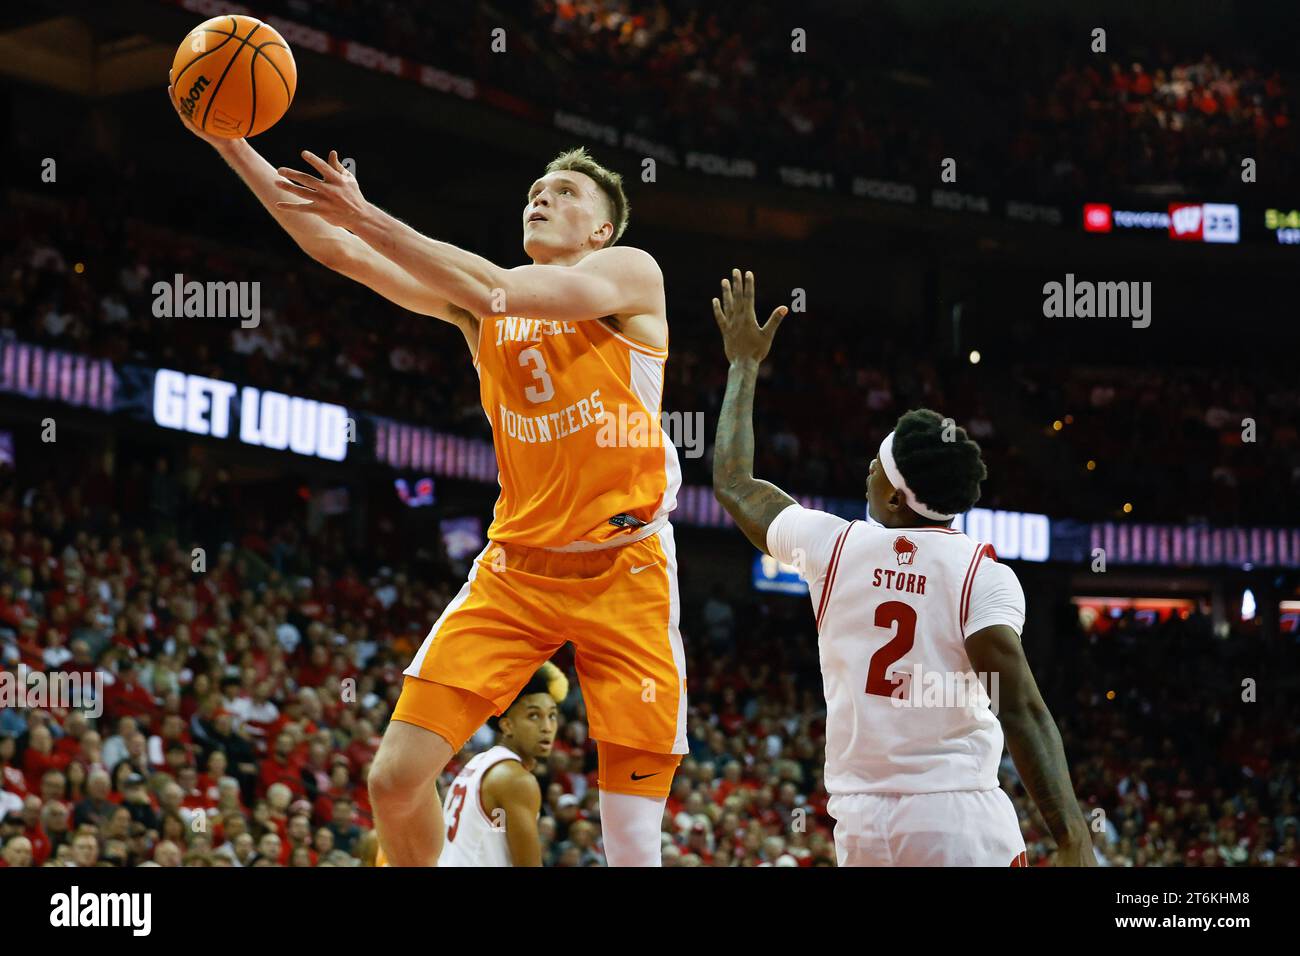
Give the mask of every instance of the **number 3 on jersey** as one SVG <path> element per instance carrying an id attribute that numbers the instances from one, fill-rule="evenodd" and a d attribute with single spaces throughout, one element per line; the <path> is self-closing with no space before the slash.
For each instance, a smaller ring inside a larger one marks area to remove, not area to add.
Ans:
<path id="1" fill-rule="evenodd" d="M 876 652 L 871 658 L 865 692 L 872 695 L 893 697 L 906 678 L 900 677 L 890 678 L 886 676 L 890 667 L 913 647 L 917 619 L 915 610 L 909 605 L 896 601 L 886 601 L 878 606 L 875 613 L 874 622 L 877 627 L 888 630 L 897 625 L 895 636 Z"/>
<path id="2" fill-rule="evenodd" d="M 541 403 L 550 400 L 554 394 L 554 388 L 552 380 L 547 371 L 544 356 L 537 348 L 528 348 L 521 351 L 518 355 L 518 361 L 521 366 L 526 367 L 533 362 L 532 376 L 541 384 L 530 386 L 524 390 L 525 398 L 534 403 Z"/>
<path id="3" fill-rule="evenodd" d="M 459 825 L 461 814 L 467 797 L 467 787 L 461 783 L 456 783 L 453 788 L 452 798 L 449 805 L 450 809 L 450 824 L 447 829 L 447 841 L 454 841 Z"/>

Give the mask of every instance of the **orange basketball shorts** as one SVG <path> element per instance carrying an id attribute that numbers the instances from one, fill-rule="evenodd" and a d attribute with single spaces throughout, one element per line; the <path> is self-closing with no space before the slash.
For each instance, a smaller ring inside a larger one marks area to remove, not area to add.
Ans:
<path id="1" fill-rule="evenodd" d="M 411 677 L 466 690 L 492 702 L 498 715 L 507 707 L 539 667 L 567 641 L 574 643 L 577 674 L 587 712 L 590 736 L 595 740 L 659 754 L 687 754 L 685 657 L 679 629 L 680 607 L 673 528 L 666 524 L 659 533 L 628 545 L 596 551 L 559 552 L 491 542 L 476 559 L 467 581 L 441 614 L 404 674 Z M 411 695 L 403 707 L 417 706 L 421 698 L 440 699 L 437 695 Z M 412 723 L 437 724 L 434 715 L 412 715 Z"/>

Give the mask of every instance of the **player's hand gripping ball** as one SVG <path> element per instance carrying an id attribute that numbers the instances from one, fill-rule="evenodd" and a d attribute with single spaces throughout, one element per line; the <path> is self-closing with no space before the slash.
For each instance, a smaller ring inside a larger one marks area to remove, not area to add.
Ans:
<path id="1" fill-rule="evenodd" d="M 199 131 L 223 139 L 237 139 L 257 135 L 275 124 L 286 112 L 296 91 L 297 73 L 292 53 L 282 36 L 272 27 L 250 16 L 228 15 L 207 20 L 190 32 L 177 50 L 171 73 L 172 97 L 179 111 Z"/>

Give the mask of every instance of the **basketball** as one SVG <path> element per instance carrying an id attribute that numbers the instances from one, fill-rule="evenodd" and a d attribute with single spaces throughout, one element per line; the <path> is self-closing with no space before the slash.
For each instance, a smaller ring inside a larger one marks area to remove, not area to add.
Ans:
<path id="1" fill-rule="evenodd" d="M 221 138 L 236 139 L 258 135 L 279 121 L 292 101 L 297 83 L 296 65 L 286 41 L 272 26 L 249 16 L 228 15 L 206 20 L 187 35 L 175 54 L 170 80 L 179 110 L 202 131 Z"/>

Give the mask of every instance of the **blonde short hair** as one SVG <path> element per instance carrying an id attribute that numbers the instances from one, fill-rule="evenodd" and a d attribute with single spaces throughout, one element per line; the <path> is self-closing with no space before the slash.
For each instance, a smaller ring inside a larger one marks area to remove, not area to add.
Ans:
<path id="1" fill-rule="evenodd" d="M 561 153 L 546 166 L 546 173 L 561 171 L 573 171 L 582 173 L 594 180 L 608 202 L 611 222 L 614 230 L 611 238 L 605 244 L 605 248 L 616 244 L 626 229 L 629 219 L 630 207 L 624 191 L 621 175 L 602 166 L 588 153 L 585 147 L 577 147 Z"/>

